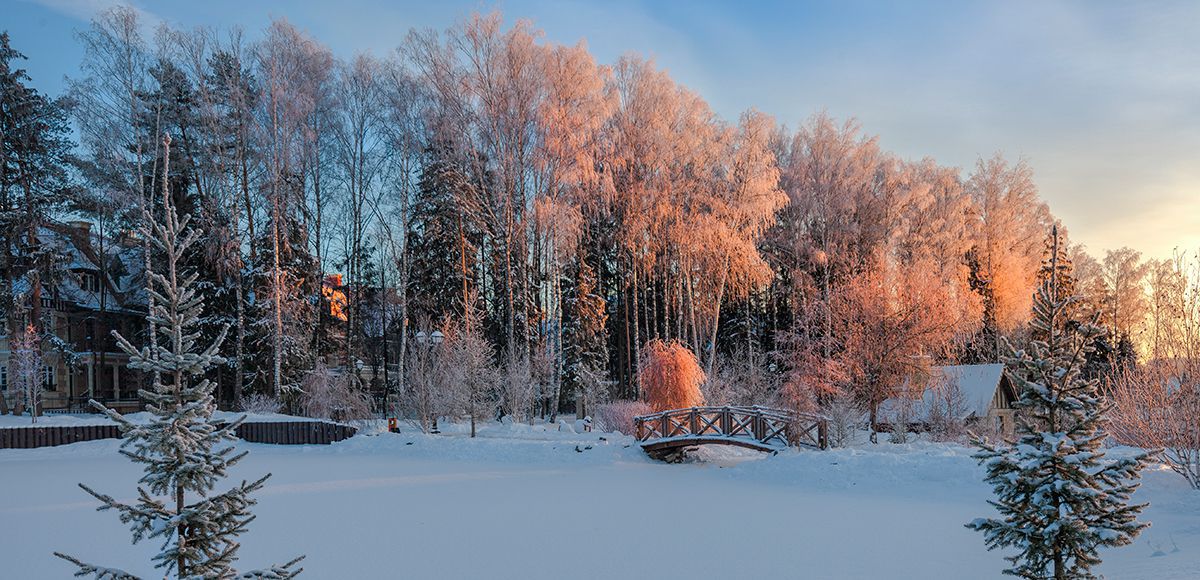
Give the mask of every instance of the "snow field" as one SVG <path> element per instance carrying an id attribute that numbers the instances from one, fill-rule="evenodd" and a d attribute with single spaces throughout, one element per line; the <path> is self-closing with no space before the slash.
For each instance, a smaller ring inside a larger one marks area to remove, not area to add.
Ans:
<path id="1" fill-rule="evenodd" d="M 928 443 L 867 445 L 828 452 L 790 451 L 769 458 L 723 448 L 705 448 L 705 462 L 669 466 L 648 460 L 630 438 L 619 434 L 558 432 L 553 426 L 484 423 L 478 439 L 466 438 L 464 425 L 446 425 L 442 435 L 421 435 L 405 424 L 401 434 L 366 434 L 329 446 L 280 446 L 240 443 L 252 453 L 233 473 L 246 479 L 268 471 L 275 474 L 258 496 L 257 519 L 243 538 L 242 567 L 259 566 L 305 553 L 306 578 L 672 578 L 769 576 L 787 578 L 1000 578 L 1003 553 L 985 551 L 982 535 L 962 527 L 965 522 L 988 513 L 988 487 L 965 446 Z M 68 577 L 72 568 L 49 554 L 65 548 L 82 558 L 154 576 L 147 563 L 158 545 L 130 546 L 128 530 L 110 513 L 95 513 L 96 503 L 75 485 L 79 480 L 119 498 L 132 498 L 139 469 L 117 453 L 119 441 L 111 440 L 32 450 L 0 450 L 0 577 L 31 580 Z M 1135 500 L 1153 502 L 1144 516 L 1155 523 L 1132 546 L 1107 552 L 1099 572 L 1110 578 L 1194 578 L 1200 568 L 1200 495 L 1173 473 L 1149 469 Z"/>

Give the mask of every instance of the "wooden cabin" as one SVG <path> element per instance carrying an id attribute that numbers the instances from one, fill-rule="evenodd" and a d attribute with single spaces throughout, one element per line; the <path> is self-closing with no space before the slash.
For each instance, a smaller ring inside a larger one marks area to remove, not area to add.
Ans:
<path id="1" fill-rule="evenodd" d="M 981 430 L 994 427 L 1004 436 L 1012 436 L 1015 428 L 1015 417 L 1013 405 L 1017 398 L 1016 390 L 1005 372 L 1003 363 L 974 365 L 960 365 L 933 367 L 927 380 L 922 388 L 913 392 L 886 400 L 880 406 L 879 417 L 880 423 L 893 424 L 901 413 L 907 413 L 908 422 L 920 430 L 930 424 L 930 414 L 950 412 L 960 421 Z"/>

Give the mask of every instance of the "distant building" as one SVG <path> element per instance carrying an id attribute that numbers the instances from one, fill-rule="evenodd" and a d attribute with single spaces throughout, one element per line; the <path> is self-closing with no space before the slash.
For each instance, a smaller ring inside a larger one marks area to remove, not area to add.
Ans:
<path id="1" fill-rule="evenodd" d="M 135 342 L 144 335 L 146 305 L 143 274 L 144 266 L 141 243 L 130 234 L 115 242 L 103 241 L 91 228 L 88 222 L 45 225 L 39 232 L 39 240 L 43 247 L 52 250 L 64 275 L 58 281 L 44 284 L 41 305 L 55 340 L 43 341 L 44 389 L 42 397 L 42 410 L 66 409 L 85 410 L 88 399 L 93 398 L 119 410 L 135 410 L 142 407 L 136 391 L 142 386 L 141 373 L 128 368 L 129 357 L 117 347 L 109 331 L 115 330 Z M 10 347 L 5 327 L 0 326 L 0 394 L 12 404 L 20 397 L 10 388 L 9 371 Z M 17 279 L 13 289 L 18 295 L 30 292 L 28 279 Z"/>
<path id="2" fill-rule="evenodd" d="M 880 406 L 879 415 L 881 423 L 892 425 L 902 413 L 907 415 L 907 421 L 919 429 L 929 424 L 932 413 L 952 414 L 954 419 L 965 423 L 997 428 L 1003 435 L 1012 435 L 1016 426 L 1013 405 L 1017 398 L 1016 390 L 1005 373 L 1003 364 L 995 364 L 942 366 L 931 369 L 929 380 L 921 389 L 884 401 Z"/>

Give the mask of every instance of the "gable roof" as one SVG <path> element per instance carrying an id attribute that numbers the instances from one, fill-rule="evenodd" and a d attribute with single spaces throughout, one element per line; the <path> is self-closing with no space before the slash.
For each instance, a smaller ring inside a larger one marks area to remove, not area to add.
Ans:
<path id="1" fill-rule="evenodd" d="M 99 234 L 75 224 L 46 223 L 37 230 L 38 241 L 43 248 L 57 257 L 57 266 L 64 270 L 62 279 L 48 292 L 48 296 L 71 303 L 87 310 L 99 310 L 100 294 L 83 283 L 80 277 L 84 272 L 99 276 L 102 263 L 107 266 L 107 279 L 98 281 L 107 287 L 106 309 L 111 312 L 142 313 L 146 305 L 141 248 L 114 242 L 99 244 Z M 18 294 L 28 293 L 32 285 L 27 272 L 13 281 L 13 293 Z"/>
<path id="2" fill-rule="evenodd" d="M 932 368 L 929 382 L 925 385 L 920 399 L 909 399 L 913 405 L 911 409 L 912 416 L 919 419 L 925 417 L 934 406 L 939 404 L 940 395 L 948 388 L 956 388 L 961 395 L 962 406 L 960 420 L 972 417 L 985 417 L 988 413 L 997 391 L 1001 387 L 1004 376 L 1004 365 L 1000 363 L 993 364 L 940 366 Z M 880 403 L 878 414 L 879 420 L 883 422 L 890 422 L 898 415 L 905 400 L 900 397 L 892 397 Z"/>
<path id="3" fill-rule="evenodd" d="M 971 416 L 983 417 L 987 414 L 997 390 L 1000 386 L 1003 377 L 1004 365 L 1000 363 L 993 364 L 944 366 L 933 368 L 935 379 L 931 381 L 931 387 L 937 387 L 936 381 L 939 374 L 943 384 L 956 386 L 963 395 L 967 414 L 964 418 Z M 934 389 L 927 387 L 924 398 L 929 400 L 934 394 Z"/>

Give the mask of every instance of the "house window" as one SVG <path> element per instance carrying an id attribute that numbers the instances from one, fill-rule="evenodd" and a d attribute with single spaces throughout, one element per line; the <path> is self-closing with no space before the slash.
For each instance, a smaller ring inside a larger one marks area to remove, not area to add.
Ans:
<path id="1" fill-rule="evenodd" d="M 7 365 L 0 365 L 0 391 L 8 391 L 8 376 Z"/>
<path id="2" fill-rule="evenodd" d="M 45 390 L 52 391 L 56 390 L 56 374 L 54 366 L 45 364 L 43 374 L 43 386 Z"/>
<path id="3" fill-rule="evenodd" d="M 81 277 L 81 285 L 83 289 L 92 292 L 99 292 L 99 278 L 97 274 L 93 272 L 84 272 Z"/>

